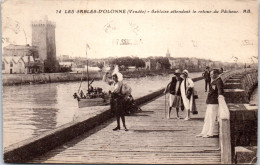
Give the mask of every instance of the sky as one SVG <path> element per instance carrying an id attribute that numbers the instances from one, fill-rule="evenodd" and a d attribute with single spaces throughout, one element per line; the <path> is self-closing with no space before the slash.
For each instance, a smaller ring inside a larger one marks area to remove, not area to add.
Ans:
<path id="1" fill-rule="evenodd" d="M 31 22 L 45 19 L 47 15 L 49 21 L 56 22 L 56 52 L 57 56 L 64 55 L 86 57 L 86 45 L 88 44 L 87 54 L 89 58 L 97 58 L 131 56 L 145 57 L 152 56 L 165 56 L 168 48 L 172 57 L 194 57 L 226 62 L 234 62 L 234 57 L 238 57 L 238 62 L 252 62 L 251 57 L 258 56 L 258 35 L 257 31 L 258 19 L 258 5 L 256 0 L 231 0 L 227 1 L 221 0 L 217 1 L 209 0 L 161 0 L 159 4 L 157 0 L 127 0 L 123 1 L 111 0 L 102 1 L 90 0 L 71 0 L 67 1 L 63 0 L 7 0 L 2 3 L 2 45 L 3 47 L 11 43 L 20 45 L 31 44 Z M 126 10 L 142 10 L 147 13 L 110 14 L 112 13 L 80 14 L 75 13 L 78 10 Z M 174 10 L 190 10 L 190 13 L 151 13 L 153 10 L 171 11 Z M 238 11 L 238 13 L 221 13 L 221 9 L 226 10 Z M 220 13 L 198 13 L 203 10 L 212 11 L 216 10 Z M 132 44 L 128 45 L 122 45 L 127 38 Z M 243 13 L 243 10 L 249 9 L 251 13 Z M 67 13 L 70 11 L 74 10 L 74 13 Z"/>

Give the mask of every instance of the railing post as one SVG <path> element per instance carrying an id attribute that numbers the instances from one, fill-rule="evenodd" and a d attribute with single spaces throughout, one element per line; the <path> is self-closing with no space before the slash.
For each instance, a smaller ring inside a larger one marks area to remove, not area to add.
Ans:
<path id="1" fill-rule="evenodd" d="M 220 142 L 221 156 L 221 163 L 224 164 L 230 164 L 232 163 L 231 150 L 231 144 L 230 127 L 230 120 L 228 119 L 220 119 L 220 129 L 219 138 Z"/>

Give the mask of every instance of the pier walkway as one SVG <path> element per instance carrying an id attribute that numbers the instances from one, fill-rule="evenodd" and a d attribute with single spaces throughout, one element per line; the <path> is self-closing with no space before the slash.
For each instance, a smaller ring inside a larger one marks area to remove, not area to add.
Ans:
<path id="1" fill-rule="evenodd" d="M 101 125 L 79 137 L 51 151 L 44 155 L 35 158 L 27 163 L 148 163 L 185 164 L 221 164 L 221 156 L 218 137 L 210 138 L 195 137 L 202 129 L 206 106 L 205 102 L 207 93 L 204 90 L 204 80 L 199 81 L 194 83 L 200 97 L 196 101 L 197 108 L 199 113 L 198 115 L 191 115 L 191 120 L 186 121 L 182 119 L 185 118 L 185 112 L 180 111 L 181 120 L 176 119 L 176 114 L 175 110 L 172 111 L 170 120 L 165 118 L 165 95 L 161 96 L 142 106 L 142 112 L 126 117 L 126 123 L 129 131 L 119 130 L 121 131 L 111 131 L 116 125 L 116 119 L 110 119 Z M 216 132 L 218 125 L 216 124 Z"/>

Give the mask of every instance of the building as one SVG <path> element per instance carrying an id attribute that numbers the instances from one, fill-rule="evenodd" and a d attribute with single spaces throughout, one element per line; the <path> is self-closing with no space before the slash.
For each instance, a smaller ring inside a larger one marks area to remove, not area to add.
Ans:
<path id="1" fill-rule="evenodd" d="M 207 63 L 204 59 L 200 59 L 199 62 L 199 67 L 202 71 L 203 70 L 206 68 L 207 64 Z"/>
<path id="2" fill-rule="evenodd" d="M 214 65 L 214 62 L 213 61 L 209 61 L 207 67 L 208 65 L 211 69 Z"/>
<path id="3" fill-rule="evenodd" d="M 170 65 L 170 69 L 175 69 L 177 66 L 176 60 L 173 58 L 169 58 L 169 62 L 171 66 Z"/>
<path id="4" fill-rule="evenodd" d="M 103 70 L 98 67 L 90 66 L 86 67 L 88 66 L 84 66 L 84 71 L 88 71 L 86 70 L 91 71 L 95 71 L 98 72 Z"/>
<path id="5" fill-rule="evenodd" d="M 222 63 L 219 61 L 214 61 L 213 64 L 214 67 L 219 68 L 223 67 Z"/>
<path id="6" fill-rule="evenodd" d="M 177 64 L 176 63 L 176 59 L 175 59 L 172 57 L 171 56 L 169 50 L 170 49 L 167 49 L 166 56 L 168 58 L 170 65 L 170 69 L 172 69 L 176 68 Z"/>
<path id="7" fill-rule="evenodd" d="M 89 66 L 87 69 L 87 66 L 82 67 L 84 68 L 74 67 L 71 68 L 72 72 L 78 73 L 87 72 L 87 71 L 90 72 L 100 72 L 103 70 L 98 67 L 93 67 Z"/>
<path id="8" fill-rule="evenodd" d="M 198 67 L 199 63 L 199 60 L 196 58 L 192 57 L 190 60 L 190 61 L 194 66 Z"/>
<path id="9" fill-rule="evenodd" d="M 70 55 L 62 55 L 58 58 L 60 59 L 58 60 L 62 62 L 71 60 L 69 56 Z"/>
<path id="10" fill-rule="evenodd" d="M 136 66 L 128 66 L 128 71 L 135 71 L 136 70 Z"/>
<path id="11" fill-rule="evenodd" d="M 54 72 L 58 71 L 58 64 L 56 58 L 56 49 L 55 32 L 56 24 L 50 21 L 49 22 L 47 17 L 46 16 L 44 20 L 36 21 L 32 22 L 31 27 L 32 25 L 32 45 L 38 47 L 39 55 L 39 59 L 44 62 L 44 72 Z"/>
<path id="12" fill-rule="evenodd" d="M 157 61 L 156 64 L 156 70 L 158 70 L 162 69 L 162 64 L 161 63 Z"/>
<path id="13" fill-rule="evenodd" d="M 166 54 L 167 59 L 168 58 L 172 57 L 171 56 L 168 48 Z"/>
<path id="14" fill-rule="evenodd" d="M 70 67 L 73 68 L 71 67 L 76 67 L 76 64 L 73 62 L 68 62 L 70 61 L 66 62 L 59 62 L 60 67 Z"/>
<path id="15" fill-rule="evenodd" d="M 40 68 L 41 64 L 34 61 L 35 60 L 31 57 L 33 56 L 6 56 L 2 58 L 2 73 L 15 74 L 23 74 L 34 73 L 38 73 L 40 72 Z"/>
<path id="16" fill-rule="evenodd" d="M 7 73 L 11 74 L 16 73 L 38 73 L 43 72 L 43 64 L 39 60 L 38 48 L 34 46 L 24 45 L 15 45 L 11 44 L 3 48 L 2 67 L 2 73 Z"/>
<path id="17" fill-rule="evenodd" d="M 156 60 L 151 58 L 146 59 L 144 60 L 145 62 L 145 69 L 151 70 L 155 70 L 157 67 Z"/>

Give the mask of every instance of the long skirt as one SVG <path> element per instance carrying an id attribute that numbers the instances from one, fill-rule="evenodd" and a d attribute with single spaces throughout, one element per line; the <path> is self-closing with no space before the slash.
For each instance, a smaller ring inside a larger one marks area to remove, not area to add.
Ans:
<path id="1" fill-rule="evenodd" d="M 218 104 L 208 104 L 207 107 L 205 115 L 203 128 L 201 134 L 204 136 L 213 136 L 214 129 L 215 125 L 216 118 L 218 113 Z"/>
<path id="2" fill-rule="evenodd" d="M 193 105 L 193 94 L 192 94 L 190 99 L 189 99 L 185 96 L 187 95 L 182 93 L 182 99 L 185 109 L 188 110 L 188 109 L 192 111 Z"/>
<path id="3" fill-rule="evenodd" d="M 120 97 L 115 97 L 117 98 L 111 98 L 110 102 L 111 108 L 112 113 L 113 113 L 117 116 L 121 116 L 125 115 L 125 108 L 124 103 L 125 103 L 124 99 Z"/>

